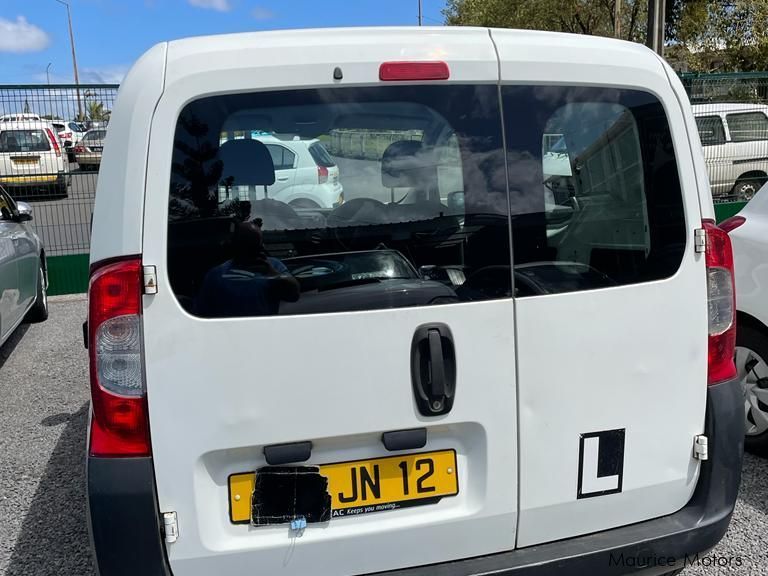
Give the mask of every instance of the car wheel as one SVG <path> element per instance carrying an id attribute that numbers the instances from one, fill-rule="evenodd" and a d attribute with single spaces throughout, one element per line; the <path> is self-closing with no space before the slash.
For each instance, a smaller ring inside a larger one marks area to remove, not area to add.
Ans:
<path id="1" fill-rule="evenodd" d="M 739 201 L 748 201 L 752 199 L 760 188 L 764 185 L 766 181 L 762 179 L 753 178 L 746 180 L 740 181 L 736 183 L 732 191 L 732 195 Z"/>
<path id="2" fill-rule="evenodd" d="M 44 322 L 48 317 L 47 281 L 47 275 L 41 261 L 39 268 L 38 278 L 37 295 L 35 303 L 29 311 L 27 312 L 26 321 L 32 323 Z"/>
<path id="3" fill-rule="evenodd" d="M 739 325 L 737 329 L 736 354 L 736 364 L 744 395 L 745 423 L 745 448 L 752 453 L 763 455 L 768 455 L 768 339 L 762 333 L 750 326 Z"/>
<path id="4" fill-rule="evenodd" d="M 290 202 L 289 204 L 292 208 L 297 209 L 311 209 L 315 210 L 321 208 L 320 205 L 313 201 L 308 199 L 298 199 Z"/>

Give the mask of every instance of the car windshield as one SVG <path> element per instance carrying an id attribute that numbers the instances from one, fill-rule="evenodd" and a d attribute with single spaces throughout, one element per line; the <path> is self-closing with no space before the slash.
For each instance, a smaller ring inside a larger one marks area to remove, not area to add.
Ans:
<path id="1" fill-rule="evenodd" d="M 335 166 L 334 160 L 322 144 L 317 141 L 309 146 L 309 151 L 318 166 L 330 167 Z"/>
<path id="2" fill-rule="evenodd" d="M 50 144 L 47 137 L 42 129 L 35 129 L 31 130 L 10 130 L 0 131 L 0 153 L 29 152 L 45 152 L 50 150 Z"/>

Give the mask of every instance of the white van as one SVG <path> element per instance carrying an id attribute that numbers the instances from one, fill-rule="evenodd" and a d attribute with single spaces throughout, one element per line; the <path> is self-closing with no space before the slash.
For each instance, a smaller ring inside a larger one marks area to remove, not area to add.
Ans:
<path id="1" fill-rule="evenodd" d="M 705 156 L 713 196 L 731 196 L 737 200 L 750 200 L 768 179 L 768 105 L 741 103 L 715 103 L 711 104 L 697 104 L 692 106 Z"/>
<path id="2" fill-rule="evenodd" d="M 742 396 L 734 364 L 733 262 L 728 236 L 717 228 L 696 125 L 682 85 L 667 64 L 643 46 L 596 37 L 473 28 L 374 28 L 266 32 L 179 40 L 155 46 L 138 61 L 122 83 L 110 124 L 96 195 L 87 329 L 92 397 L 87 464 L 89 522 L 99 574 L 199 576 L 212 574 L 353 575 L 605 574 L 673 572 L 715 545 L 726 531 L 737 495 L 744 433 Z M 261 131 L 323 139 L 333 134 L 382 134 L 379 160 L 344 158 L 345 202 L 335 208 L 301 212 L 274 198 L 220 202 L 219 185 L 269 187 L 276 181 L 274 160 L 263 142 L 249 137 L 220 142 L 221 129 L 234 117 L 256 118 Z"/>

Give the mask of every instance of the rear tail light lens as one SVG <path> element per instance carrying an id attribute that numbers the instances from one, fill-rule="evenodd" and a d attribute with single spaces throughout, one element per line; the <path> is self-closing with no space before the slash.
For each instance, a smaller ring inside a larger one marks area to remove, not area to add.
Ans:
<path id="1" fill-rule="evenodd" d="M 88 320 L 91 390 L 93 415 L 91 426 L 90 454 L 94 456 L 146 456 L 150 454 L 150 446 L 146 394 L 143 372 L 143 355 L 141 335 L 141 262 L 139 258 L 131 258 L 99 266 L 92 273 L 89 286 L 89 309 Z"/>
<path id="2" fill-rule="evenodd" d="M 706 255 L 708 302 L 708 385 L 718 383 L 736 376 L 736 367 L 734 361 L 736 330 L 736 312 L 733 257 L 731 243 L 727 233 L 718 227 L 713 220 L 704 220 L 703 224 L 707 237 Z"/>
<path id="3" fill-rule="evenodd" d="M 77 153 L 84 153 L 85 150 L 83 146 L 79 145 L 74 147 L 74 152 Z"/>
<path id="4" fill-rule="evenodd" d="M 385 62 L 380 65 L 379 74 L 380 81 L 406 81 L 429 80 L 446 80 L 450 78 L 450 73 L 447 63 L 440 61 L 426 61 L 422 62 Z"/>
<path id="5" fill-rule="evenodd" d="M 328 179 L 329 173 L 329 171 L 327 167 L 323 166 L 318 166 L 318 183 L 321 184 L 326 183 Z"/>
<path id="6" fill-rule="evenodd" d="M 58 139 L 49 128 L 45 128 L 46 132 L 53 147 L 57 157 L 61 157 L 61 150 L 58 141 Z"/>
<path id="7" fill-rule="evenodd" d="M 746 221 L 745 217 L 739 215 L 735 215 L 725 220 L 719 224 L 719 228 L 728 233 L 744 224 Z"/>

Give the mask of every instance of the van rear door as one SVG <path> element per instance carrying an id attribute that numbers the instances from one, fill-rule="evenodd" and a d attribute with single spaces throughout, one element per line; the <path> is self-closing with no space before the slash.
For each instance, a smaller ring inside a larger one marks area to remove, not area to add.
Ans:
<path id="1" fill-rule="evenodd" d="M 707 374 L 707 288 L 704 256 L 695 252 L 691 238 L 701 222 L 691 151 L 681 109 L 659 60 L 642 47 L 611 45 L 607 56 L 601 40 L 552 51 L 545 36 L 492 31 L 500 54 L 511 201 L 515 275 L 520 431 L 520 517 L 517 545 L 526 546 L 629 524 L 675 512 L 687 503 L 697 482 L 698 462 L 693 455 L 694 437 L 703 431 Z M 552 160 L 552 134 L 563 138 L 556 152 L 568 161 L 570 170 L 561 170 Z M 574 61 L 561 64 L 566 52 Z"/>
<path id="2" fill-rule="evenodd" d="M 175 42 L 169 45 L 165 90 L 156 109 L 151 132 L 144 217 L 143 263 L 157 268 L 158 294 L 144 296 L 143 333 L 152 447 L 160 512 L 176 512 L 180 537 L 166 548 L 174 576 L 226 573 L 309 574 L 332 561 L 335 573 L 354 575 L 495 553 L 514 548 L 517 517 L 516 367 L 506 186 L 495 51 L 486 32 L 474 30 L 429 33 L 375 31 L 278 33 Z M 332 210 L 301 215 L 277 199 L 220 199 L 219 185 L 263 186 L 274 178 L 273 165 L 264 161 L 263 143 L 248 138 L 220 144 L 221 127 L 238 114 L 259 120 L 256 130 L 343 142 L 340 133 L 378 137 L 378 156 L 359 160 L 343 143 L 328 150 L 334 159 L 354 159 L 340 176 L 360 184 L 349 201 Z M 418 82 L 413 69 L 394 68 L 411 75 L 411 83 L 380 81 L 380 65 L 395 60 L 434 61 L 437 53 L 450 79 Z M 438 179 L 442 161 L 458 179 Z M 338 65 L 345 81 L 333 80 Z"/>

